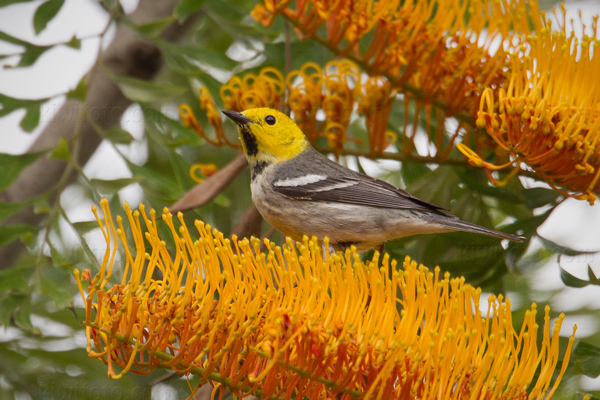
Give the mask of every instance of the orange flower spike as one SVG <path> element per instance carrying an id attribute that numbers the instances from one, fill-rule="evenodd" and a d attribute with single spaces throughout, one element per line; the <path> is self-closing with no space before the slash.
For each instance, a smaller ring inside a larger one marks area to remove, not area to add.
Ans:
<path id="1" fill-rule="evenodd" d="M 529 38 L 511 58 L 512 71 L 506 91 L 499 90 L 499 106 L 493 105 L 493 93 L 489 90 L 485 91 L 481 101 L 478 125 L 485 126 L 488 133 L 505 152 L 509 154 L 516 169 L 518 161 L 526 164 L 537 173 L 539 177 L 566 195 L 593 202 L 600 189 L 598 184 L 600 163 L 600 150 L 597 145 L 600 141 L 600 96 L 600 82 L 590 75 L 600 67 L 600 56 L 590 50 L 599 42 L 596 38 L 597 20 L 591 26 L 592 36 L 584 34 L 584 38 L 580 40 L 567 30 L 564 11 L 556 11 L 560 31 L 552 33 L 550 21 L 543 20 L 538 36 Z M 497 167 L 489 164 L 484 167 L 490 171 L 507 167 L 509 163 Z M 499 182 L 505 183 L 508 178 Z"/>
<path id="2" fill-rule="evenodd" d="M 321 68 L 317 64 L 309 62 L 303 65 L 299 71 L 293 71 L 286 77 L 286 84 L 289 91 L 289 98 L 288 102 L 289 106 L 294 113 L 296 122 L 305 134 L 311 143 L 314 144 L 319 133 L 317 125 L 317 111 L 321 108 L 323 97 L 322 93 L 323 75 Z"/>
<path id="3" fill-rule="evenodd" d="M 156 222 L 153 210 L 148 218 L 144 209 L 133 212 L 126 207 L 134 238 L 143 236 L 139 220 L 140 213 L 146 225 L 145 238 L 153 249 L 149 257 L 126 256 L 125 260 L 135 260 L 125 284 L 86 295 L 86 307 L 97 309 L 97 319 L 92 323 L 88 320 L 88 353 L 107 363 L 110 377 L 119 378 L 128 371 L 146 373 L 161 367 L 212 378 L 234 385 L 232 392 L 254 392 L 262 396 L 277 394 L 286 398 L 301 395 L 333 397 L 335 387 L 348 395 L 385 399 L 400 395 L 418 399 L 440 394 L 451 400 L 467 393 L 479 397 L 520 398 L 532 381 L 536 370 L 543 371 L 535 385 L 542 395 L 548 393 L 550 380 L 558 358 L 558 323 L 551 334 L 546 326 L 541 349 L 535 346 L 535 317 L 527 317 L 520 335 L 513 331 L 509 301 L 491 297 L 487 320 L 483 321 L 478 310 L 479 290 L 464 284 L 464 279 L 440 278 L 438 269 L 433 273 L 407 258 L 403 270 L 397 270 L 387 255 L 363 264 L 353 249 L 337 254 L 323 254 L 319 242 L 306 238 L 294 248 L 289 240 L 282 248 L 266 241 L 267 253 L 261 253 L 258 239 L 231 242 L 209 226 L 197 221 L 198 240 L 188 231 L 180 214 L 178 228 L 167 209 L 163 214 L 163 222 Z M 177 247 L 173 257 L 158 235 L 157 223 L 166 223 Z M 146 269 L 146 257 L 164 272 L 158 281 L 140 272 Z M 136 244 L 136 251 L 146 251 Z"/>

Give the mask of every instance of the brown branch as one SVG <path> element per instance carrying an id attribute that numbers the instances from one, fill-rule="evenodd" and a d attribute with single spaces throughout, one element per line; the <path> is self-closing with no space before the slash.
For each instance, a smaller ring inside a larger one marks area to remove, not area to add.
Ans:
<path id="1" fill-rule="evenodd" d="M 248 165 L 244 154 L 239 154 L 236 158 L 223 168 L 216 173 L 197 185 L 189 191 L 179 200 L 168 209 L 173 214 L 179 212 L 183 212 L 205 205 L 211 201 L 226 188 L 241 171 Z"/>

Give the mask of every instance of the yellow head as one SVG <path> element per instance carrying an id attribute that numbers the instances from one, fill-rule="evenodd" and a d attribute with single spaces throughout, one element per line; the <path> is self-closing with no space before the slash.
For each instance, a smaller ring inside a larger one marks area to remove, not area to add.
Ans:
<path id="1" fill-rule="evenodd" d="M 304 134 L 291 118 L 272 108 L 253 108 L 240 113 L 229 111 L 222 112 L 237 124 L 243 149 L 249 162 L 253 163 L 259 161 L 268 163 L 287 160 L 294 157 L 302 152 L 310 145 Z"/>

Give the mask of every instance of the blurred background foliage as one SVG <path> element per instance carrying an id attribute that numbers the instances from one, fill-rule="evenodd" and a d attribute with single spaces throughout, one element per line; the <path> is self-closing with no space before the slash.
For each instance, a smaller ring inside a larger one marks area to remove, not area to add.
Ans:
<path id="1" fill-rule="evenodd" d="M 49 147 L 38 146 L 23 154 L 0 154 L 0 190 L 4 192 L 0 206 L 0 246 L 10 250 L 0 272 L 0 399 L 187 398 L 191 393 L 185 378 L 156 383 L 160 376 L 126 375 L 122 380 L 110 381 L 104 365 L 87 357 L 82 326 L 82 305 L 72 276 L 73 268 L 96 270 L 104 247 L 93 214 L 80 212 L 106 196 L 114 213 L 121 213 L 123 201 L 142 202 L 159 211 L 176 203 L 197 186 L 189 172 L 194 163 L 214 164 L 221 170 L 236 158 L 240 150 L 214 146 L 182 123 L 177 111 L 180 104 L 188 104 L 200 124 L 211 134 L 209 121 L 198 103 L 198 89 L 207 87 L 218 111 L 224 108 L 218 91 L 233 75 L 257 74 L 266 66 L 282 71 L 299 69 L 309 61 L 322 67 L 336 56 L 316 40 L 301 41 L 295 33 L 288 34 L 282 17 L 267 29 L 250 17 L 255 1 L 181 0 L 149 19 L 141 20 L 125 13 L 118 2 L 107 0 L 98 2 L 110 22 L 99 36 L 105 41 L 92 68 L 71 91 L 60 95 L 79 105 L 72 117 L 74 132 L 55 139 Z M 527 177 L 512 180 L 504 187 L 491 186 L 484 171 L 469 166 L 457 149 L 452 150 L 447 162 L 436 164 L 418 157 L 427 155 L 428 131 L 438 123 L 434 116 L 422 113 L 416 119 L 420 143 L 410 157 L 401 158 L 403 138 L 413 132 L 414 106 L 405 107 L 401 95 L 394 101 L 387 127 L 398 137 L 373 164 L 369 157 L 368 137 L 364 118 L 353 113 L 348 130 L 359 142 L 346 143 L 339 162 L 407 189 L 416 196 L 447 208 L 462 219 L 509 232 L 518 232 L 528 239 L 523 243 L 500 243 L 493 238 L 460 233 L 403 238 L 388 243 L 385 250 L 400 261 L 407 255 L 430 267 L 437 265 L 487 292 L 511 296 L 517 325 L 531 302 L 553 305 L 553 313 L 567 312 L 566 335 L 572 323 L 589 324 L 585 338 L 577 343 L 568 373 L 556 398 L 581 398 L 585 393 L 600 399 L 597 382 L 589 388 L 582 386 L 582 376 L 594 378 L 600 374 L 600 318 L 596 306 L 570 306 L 562 287 L 540 289 L 535 283 L 541 273 L 559 276 L 566 287 L 578 288 L 598 286 L 597 252 L 565 247 L 539 235 L 537 230 L 566 198 L 546 185 Z M 211 193 L 209 201 L 184 213 L 187 223 L 199 218 L 224 232 L 255 232 L 280 242 L 282 238 L 264 222 L 258 229 L 243 216 L 252 214 L 248 169 L 238 169 L 227 177 L 232 182 L 221 191 Z M 113 66 L 123 60 L 103 57 L 118 41 L 121 30 L 129 30 L 151 50 L 142 52 L 143 66 L 157 64 L 150 74 L 137 67 L 125 74 Z M 19 47 L 18 52 L 1 56 L 10 68 L 26 68 L 35 64 L 43 54 L 60 46 L 79 49 L 81 38 L 49 45 L 32 44 L 0 30 L 0 40 Z M 113 106 L 119 108 L 120 123 L 110 125 L 85 104 L 92 104 L 91 89 L 98 74 L 105 74 L 126 100 Z M 40 124 L 42 105 L 50 99 L 22 99 L 0 94 L 0 118 L 24 109 L 20 127 L 30 133 Z M 101 146 L 110 146 L 128 169 L 120 176 L 108 179 L 87 176 L 85 163 Z M 11 185 L 27 185 L 31 168 L 42 159 L 61 165 L 47 189 L 28 197 L 10 195 Z M 38 1 L 31 23 L 37 35 L 42 32 L 64 6 L 64 0 Z M 566 269 L 543 268 L 561 258 L 590 264 L 587 276 L 573 274 Z M 99 139 L 91 145 L 82 133 L 88 124 Z M 230 141 L 236 142 L 235 127 L 225 122 L 225 133 Z M 0 1 L 0 12 L 24 0 Z M 330 154 L 325 138 L 317 139 L 317 147 Z M 50 120 L 42 135 L 54 124 L 60 129 L 61 120 Z M 180 33 L 168 34 L 174 26 L 185 27 Z M 286 64 L 286 39 L 292 49 Z M 447 120 L 443 131 L 453 132 Z M 36 220 L 21 218 L 27 212 Z M 555 5 L 543 2 L 545 9 Z M 79 155 L 88 150 L 87 158 Z"/>

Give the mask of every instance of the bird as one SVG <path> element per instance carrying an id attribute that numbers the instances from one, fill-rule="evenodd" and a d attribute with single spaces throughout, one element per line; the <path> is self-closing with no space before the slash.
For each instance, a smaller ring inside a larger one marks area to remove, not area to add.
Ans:
<path id="1" fill-rule="evenodd" d="M 386 241 L 411 235 L 460 231 L 476 233 L 519 242 L 523 240 L 521 236 L 500 232 L 461 220 L 441 207 L 415 197 L 406 191 L 386 182 L 352 170 L 328 158 L 316 150 L 296 123 L 284 113 L 270 108 L 253 108 L 240 112 L 226 110 L 222 112 L 237 125 L 242 148 L 250 168 L 252 200 L 262 217 L 277 230 L 296 241 L 301 241 L 304 236 L 315 236 L 322 241 L 326 236 L 335 251 L 343 251 L 353 246 L 360 253 L 374 248 L 381 252 Z"/>

